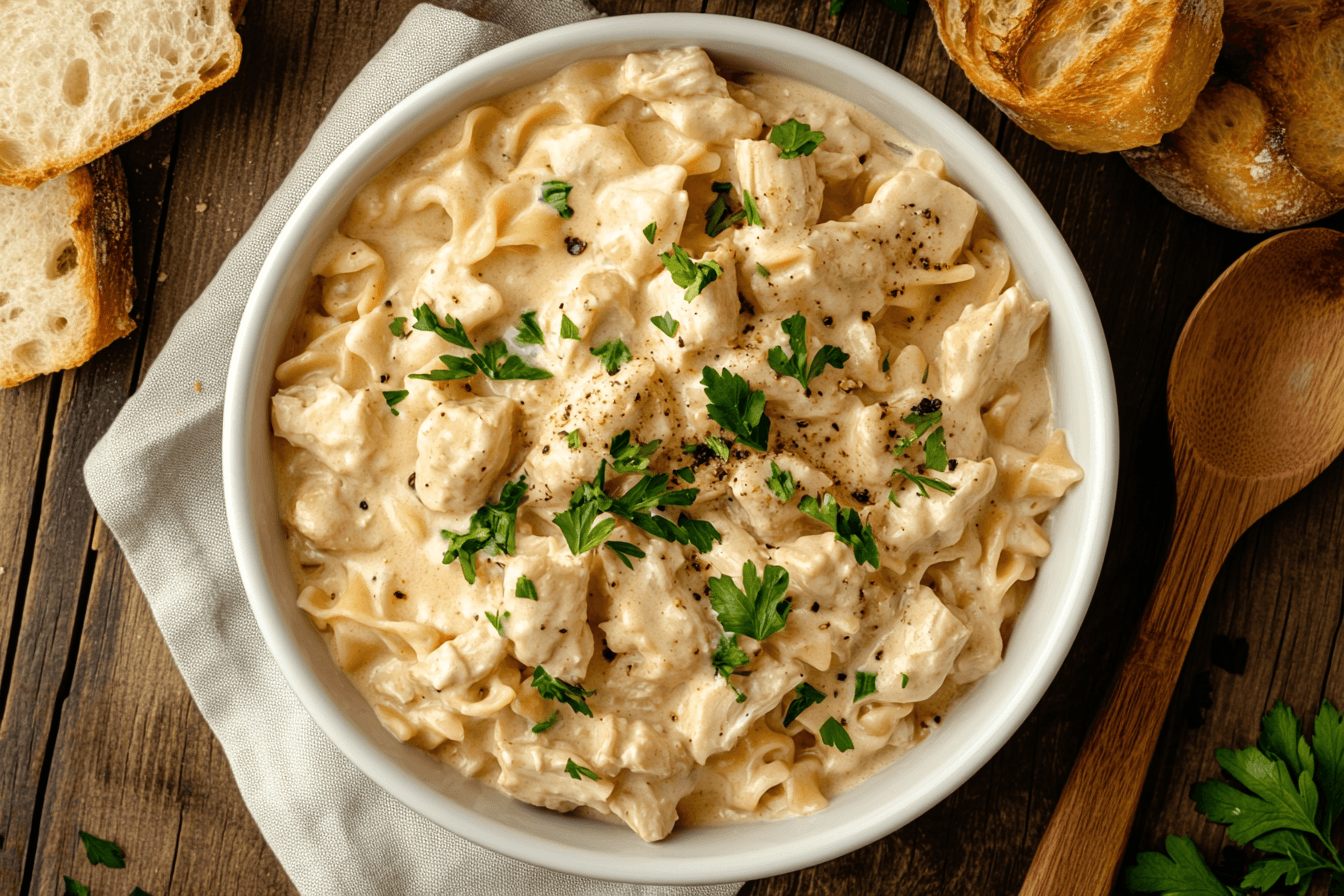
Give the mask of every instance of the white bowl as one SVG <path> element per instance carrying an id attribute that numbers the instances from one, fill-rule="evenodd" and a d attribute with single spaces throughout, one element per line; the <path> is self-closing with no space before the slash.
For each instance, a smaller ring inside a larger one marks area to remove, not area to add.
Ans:
<path id="1" fill-rule="evenodd" d="M 482 55 L 440 76 L 391 109 L 340 154 L 314 184 L 280 234 L 252 291 L 235 344 L 224 412 L 223 472 L 229 522 L 240 572 L 261 632 L 288 681 L 317 724 L 366 775 L 409 808 L 469 840 L 522 861 L 585 876 L 638 883 L 697 884 L 759 878 L 806 867 L 857 849 L 907 824 L 958 788 L 1005 743 L 1040 699 L 1070 648 L 1098 579 L 1111 521 L 1117 474 L 1118 425 L 1112 374 L 1100 323 L 1084 279 L 1057 228 L 1015 171 L 974 129 L 931 95 L 886 67 L 850 49 L 797 30 L 740 18 L 694 14 L 659 14 L 598 19 L 533 35 Z M 950 176 L 983 204 L 1007 245 L 1018 271 L 1034 293 L 1051 304 L 1049 371 L 1054 381 L 1056 418 L 1086 476 L 1051 516 L 1054 548 L 1013 631 L 1002 666 L 981 681 L 926 742 L 816 814 L 795 819 L 679 831 L 651 846 L 623 827 L 539 810 L 471 781 L 387 732 L 332 659 L 313 625 L 299 609 L 277 513 L 270 447 L 269 403 L 278 351 L 309 278 L 311 260 L 363 183 L 467 105 L 543 79 L 575 60 L 695 44 L 731 68 L 784 74 L 825 88 L 868 109 L 917 142 L 941 152 Z"/>

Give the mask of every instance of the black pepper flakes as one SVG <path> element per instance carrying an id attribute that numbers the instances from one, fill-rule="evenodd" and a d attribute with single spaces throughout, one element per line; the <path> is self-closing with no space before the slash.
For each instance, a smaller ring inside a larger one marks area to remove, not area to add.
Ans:
<path id="1" fill-rule="evenodd" d="M 366 500 L 360 500 L 359 505 L 360 509 L 367 511 L 368 509 L 368 504 Z"/>
<path id="2" fill-rule="evenodd" d="M 566 249 L 569 255 L 574 256 L 580 255 L 588 248 L 588 243 L 578 238 L 566 235 L 565 239 Z"/>

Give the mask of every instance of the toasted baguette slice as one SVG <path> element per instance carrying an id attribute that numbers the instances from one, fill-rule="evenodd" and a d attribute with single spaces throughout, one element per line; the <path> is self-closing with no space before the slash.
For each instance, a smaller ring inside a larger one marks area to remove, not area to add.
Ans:
<path id="1" fill-rule="evenodd" d="M 1336 5 L 1333 15 L 1325 14 L 1313 24 L 1289 30 L 1268 52 L 1252 73 L 1250 81 L 1272 109 L 1285 130 L 1285 147 L 1293 162 L 1305 176 L 1330 193 L 1344 196 L 1344 3 Z"/>
<path id="2" fill-rule="evenodd" d="M 930 0 L 943 46 L 976 86 L 1025 130 L 1058 148 L 1082 152 L 1114 151 L 1152 144 L 1185 120 L 1212 71 L 1221 43 L 1222 0 Z"/>
<path id="3" fill-rule="evenodd" d="M 109 155 L 31 190 L 0 187 L 0 388 L 8 388 L 48 372 L 78 366 L 112 341 L 132 331 L 135 326 L 129 315 L 134 296 L 130 243 L 129 212 L 124 175 L 116 156 Z"/>
<path id="4" fill-rule="evenodd" d="M 0 34 L 4 34 L 5 53 L 0 54 L 0 184 L 33 188 L 45 180 L 71 170 L 103 154 L 223 83 L 236 72 L 241 58 L 241 41 L 235 30 L 229 0 L 102 0 L 97 4 L 25 1 L 0 3 Z"/>

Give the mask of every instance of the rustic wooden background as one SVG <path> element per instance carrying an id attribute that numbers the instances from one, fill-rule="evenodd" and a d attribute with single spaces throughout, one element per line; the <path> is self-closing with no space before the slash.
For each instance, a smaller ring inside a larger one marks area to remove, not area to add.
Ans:
<path id="1" fill-rule="evenodd" d="M 253 895 L 296 893 L 247 813 L 219 745 L 191 701 L 123 557 L 94 512 L 83 482 L 81 464 L 190 305 L 281 180 L 338 94 L 398 25 L 415 0 L 253 0 L 241 28 L 245 49 L 242 70 L 231 82 L 119 150 L 131 189 L 140 328 L 76 371 L 45 377 L 0 395 L 0 894 L 57 894 L 67 873 L 102 893 Z M 916 1 L 908 19 L 875 0 L 851 0 L 837 17 L 819 0 L 596 0 L 599 9 L 612 14 L 676 10 L 751 16 L 821 34 L 877 58 L 940 97 L 993 141 L 1037 193 L 1073 248 L 1097 299 L 1119 385 L 1122 463 L 1117 512 L 1103 579 L 1079 639 L 1054 686 L 1011 742 L 967 785 L 914 824 L 864 849 L 826 865 L 745 886 L 745 896 L 1015 894 L 1090 720 L 1158 572 L 1174 507 L 1164 412 L 1165 371 L 1178 334 L 1190 309 L 1223 268 L 1257 241 L 1180 212 L 1112 156 L 1078 156 L 1055 151 L 1014 127 L 948 62 L 927 9 Z M 1189 784 L 1214 774 L 1213 748 L 1253 741 L 1260 716 L 1277 698 L 1310 710 L 1325 696 L 1344 701 L 1338 652 L 1344 573 L 1344 466 L 1336 464 L 1309 488 L 1256 526 L 1235 548 L 1211 596 L 1170 711 L 1136 825 L 1133 848 L 1152 848 L 1168 832 L 1190 833 L 1216 862 L 1224 859 L 1220 828 L 1203 823 L 1186 796 Z M 129 871 L 90 868 L 76 842 L 80 828 L 113 838 L 125 848 Z M 1266 420 L 1266 435 L 1291 451 L 1291 437 Z"/>

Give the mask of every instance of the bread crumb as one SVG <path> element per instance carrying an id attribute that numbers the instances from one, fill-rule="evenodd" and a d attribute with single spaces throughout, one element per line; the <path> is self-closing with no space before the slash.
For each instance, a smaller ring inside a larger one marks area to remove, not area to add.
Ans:
<path id="1" fill-rule="evenodd" d="M 198 393 L 202 392 L 202 385 L 201 381 L 197 380 L 194 384 L 194 391 L 198 392 Z"/>
<path id="2" fill-rule="evenodd" d="M 157 283 L 163 283 L 168 279 L 168 275 L 164 272 L 160 272 L 157 277 Z"/>
<path id="3" fill-rule="evenodd" d="M 162 167 L 168 167 L 171 157 L 170 155 L 165 155 L 161 163 Z"/>
<path id="4" fill-rule="evenodd" d="M 206 211 L 208 207 L 207 203 L 201 202 L 196 205 L 196 210 L 198 213 Z"/>

